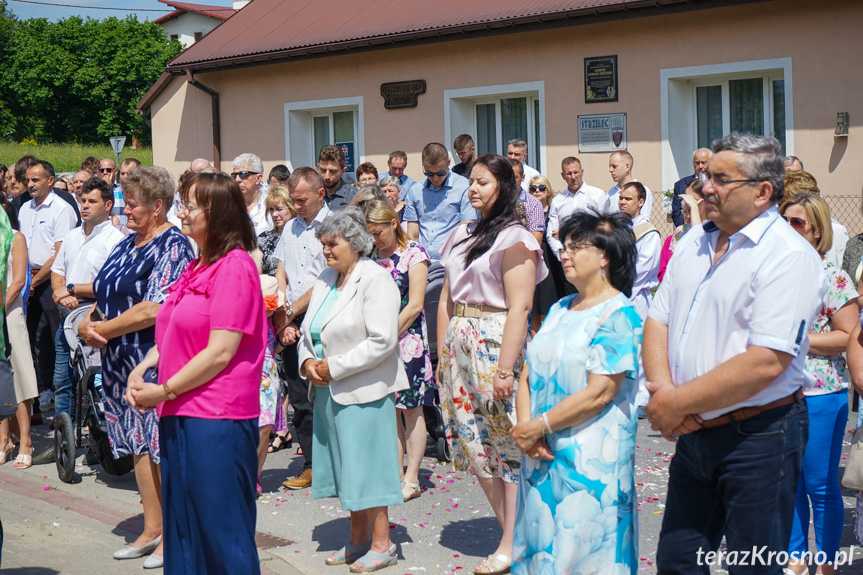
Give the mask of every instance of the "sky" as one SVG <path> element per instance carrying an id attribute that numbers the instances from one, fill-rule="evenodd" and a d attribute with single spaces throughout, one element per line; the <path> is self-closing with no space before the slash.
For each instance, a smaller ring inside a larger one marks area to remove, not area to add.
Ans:
<path id="1" fill-rule="evenodd" d="M 36 18 L 46 18 L 50 20 L 57 20 L 76 15 L 83 17 L 88 16 L 99 19 L 113 16 L 122 18 L 130 14 L 137 14 L 138 20 L 153 20 L 174 10 L 157 0 L 29 0 L 25 2 L 18 0 L 6 0 L 9 9 L 21 19 Z M 232 6 L 232 0 L 192 0 L 191 3 L 230 7 Z M 43 4 L 29 3 L 38 1 Z M 62 6 L 76 6 L 66 8 Z"/>

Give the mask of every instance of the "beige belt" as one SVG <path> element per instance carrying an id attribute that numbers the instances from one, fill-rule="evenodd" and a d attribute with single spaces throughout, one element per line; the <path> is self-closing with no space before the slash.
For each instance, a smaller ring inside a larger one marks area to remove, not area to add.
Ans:
<path id="1" fill-rule="evenodd" d="M 498 313 L 507 313 L 506 309 L 499 308 L 483 304 L 458 303 L 455 307 L 455 314 L 457 317 L 478 318 L 486 317 Z"/>

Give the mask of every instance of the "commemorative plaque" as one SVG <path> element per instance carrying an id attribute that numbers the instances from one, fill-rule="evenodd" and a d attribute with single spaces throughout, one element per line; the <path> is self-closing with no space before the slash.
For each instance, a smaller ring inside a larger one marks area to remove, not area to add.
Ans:
<path id="1" fill-rule="evenodd" d="M 387 83 L 381 84 L 381 94 L 385 101 L 385 109 L 392 109 L 414 107 L 418 106 L 418 95 L 425 93 L 426 89 L 426 80 L 415 80 L 413 81 L 407 81 Z"/>
<path id="2" fill-rule="evenodd" d="M 585 78 L 585 103 L 618 102 L 618 80 L 617 55 L 609 56 L 584 58 Z"/>
<path id="3" fill-rule="evenodd" d="M 627 145 L 626 124 L 626 113 L 615 113 L 611 114 L 578 115 L 578 143 L 579 153 L 599 153 L 612 152 L 626 149 Z"/>

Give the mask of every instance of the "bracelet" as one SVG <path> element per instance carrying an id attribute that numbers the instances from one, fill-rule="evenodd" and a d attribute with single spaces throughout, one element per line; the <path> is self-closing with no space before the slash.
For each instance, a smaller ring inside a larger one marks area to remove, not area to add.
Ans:
<path id="1" fill-rule="evenodd" d="M 547 413 L 543 412 L 540 417 L 541 423 L 546 434 L 551 435 L 553 432 L 547 417 Z"/>
<path id="2" fill-rule="evenodd" d="M 161 385 L 166 393 L 167 398 L 171 400 L 175 400 L 178 396 L 172 391 L 167 382 Z"/>
<path id="3" fill-rule="evenodd" d="M 514 371 L 509 371 L 509 372 L 499 369 L 497 369 L 496 373 L 498 377 L 503 378 L 501 379 L 506 379 L 510 377 L 514 377 Z"/>

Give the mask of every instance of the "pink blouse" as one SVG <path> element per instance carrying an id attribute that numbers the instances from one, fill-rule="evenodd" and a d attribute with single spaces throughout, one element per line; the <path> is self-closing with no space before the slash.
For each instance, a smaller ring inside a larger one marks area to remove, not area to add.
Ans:
<path id="1" fill-rule="evenodd" d="M 503 309 L 508 309 L 504 288 L 501 268 L 504 251 L 518 243 L 522 243 L 532 252 L 536 266 L 535 284 L 539 284 L 549 273 L 542 256 L 542 250 L 535 237 L 521 225 L 511 225 L 501 232 L 490 249 L 465 268 L 465 257 L 472 243 L 470 239 L 458 245 L 460 241 L 468 237 L 469 229 L 473 230 L 476 222 L 460 225 L 449 235 L 441 251 L 441 263 L 444 267 L 449 284 L 451 302 L 460 303 L 483 304 Z"/>
<path id="2" fill-rule="evenodd" d="M 223 371 L 210 381 L 158 406 L 159 416 L 177 415 L 213 419 L 257 419 L 260 414 L 259 391 L 261 373 L 267 341 L 266 317 L 259 276 L 253 259 L 238 247 L 209 266 L 193 269 L 199 260 L 194 260 L 170 289 L 170 294 L 159 310 L 156 322 L 156 341 L 159 351 L 159 384 L 164 383 L 207 346 L 211 330 L 228 330 L 243 333 L 237 352 Z"/>

